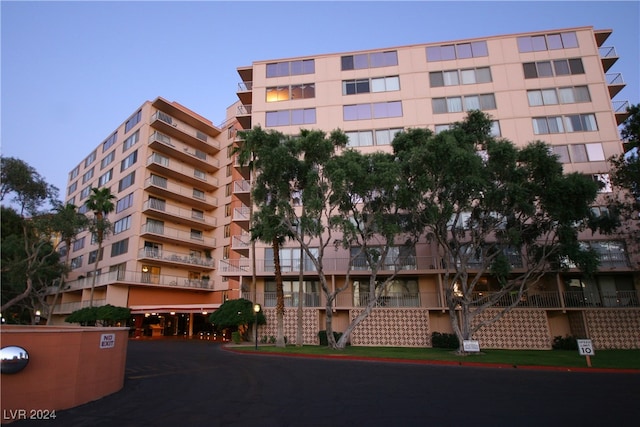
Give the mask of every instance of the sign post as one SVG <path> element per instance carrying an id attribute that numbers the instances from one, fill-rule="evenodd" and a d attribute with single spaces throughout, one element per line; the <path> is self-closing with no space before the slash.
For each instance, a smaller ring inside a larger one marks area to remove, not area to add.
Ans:
<path id="1" fill-rule="evenodd" d="M 595 354 L 592 343 L 591 339 L 578 339 L 577 341 L 579 353 L 581 355 L 586 356 L 587 367 L 592 367 L 590 357 Z"/>

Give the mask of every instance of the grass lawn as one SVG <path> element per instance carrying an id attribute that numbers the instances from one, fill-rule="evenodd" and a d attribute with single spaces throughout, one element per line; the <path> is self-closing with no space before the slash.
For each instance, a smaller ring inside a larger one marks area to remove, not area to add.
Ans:
<path id="1" fill-rule="evenodd" d="M 257 352 L 262 353 L 305 354 L 309 355 L 350 356 L 373 358 L 425 360 L 473 363 L 486 363 L 522 366 L 532 365 L 536 366 L 587 367 L 586 357 L 579 355 L 578 351 L 562 350 L 514 350 L 484 349 L 478 354 L 472 354 L 465 356 L 457 356 L 451 349 L 423 348 L 373 347 L 355 347 L 349 346 L 342 351 L 332 350 L 327 347 L 306 345 L 302 347 L 289 345 L 284 348 L 279 348 L 269 345 L 259 345 Z M 640 369 L 640 350 L 596 350 L 595 355 L 591 357 L 592 368 Z M 253 346 L 247 345 L 234 346 L 234 350 L 246 352 L 256 352 Z"/>

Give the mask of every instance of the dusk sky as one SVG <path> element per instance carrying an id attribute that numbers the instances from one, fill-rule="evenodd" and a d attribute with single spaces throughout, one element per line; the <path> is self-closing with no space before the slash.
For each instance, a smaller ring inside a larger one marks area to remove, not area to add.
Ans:
<path id="1" fill-rule="evenodd" d="M 16 2 L 2 0 L 1 7 L 1 151 L 3 156 L 20 158 L 35 168 L 47 181 L 60 189 L 60 200 L 64 198 L 68 172 L 142 104 L 159 96 L 182 104 L 217 124 L 224 122 L 225 109 L 237 100 L 238 67 L 251 65 L 252 61 L 454 40 L 475 37 L 582 26 L 614 30 L 604 46 L 614 46 L 620 59 L 608 73 L 622 73 L 627 86 L 615 99 L 636 104 L 640 102 L 640 5 L 639 1 L 489 2 L 442 2 L 420 1 L 395 2 L 335 1 L 308 2 L 234 1 L 166 2 L 162 1 L 120 2 Z"/>

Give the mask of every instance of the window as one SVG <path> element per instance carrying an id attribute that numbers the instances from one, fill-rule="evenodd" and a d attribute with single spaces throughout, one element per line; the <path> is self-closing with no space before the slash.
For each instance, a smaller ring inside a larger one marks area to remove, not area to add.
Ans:
<path id="1" fill-rule="evenodd" d="M 581 58 L 576 58 L 574 59 L 568 59 L 554 60 L 553 63 L 546 61 L 523 63 L 524 75 L 526 79 L 567 75 L 585 74 Z"/>
<path id="2" fill-rule="evenodd" d="M 134 126 L 140 122 L 141 118 L 141 110 L 139 110 L 126 121 L 125 126 L 125 133 L 130 131 Z"/>
<path id="3" fill-rule="evenodd" d="M 275 77 L 279 77 L 293 75 L 311 74 L 315 73 L 315 63 L 314 59 L 309 59 L 305 60 L 300 60 L 283 62 L 271 63 L 266 64 L 266 78 Z"/>
<path id="4" fill-rule="evenodd" d="M 121 161 L 121 172 L 125 171 L 127 169 L 137 162 L 137 158 L 137 150 L 131 153 L 131 154 Z"/>
<path id="5" fill-rule="evenodd" d="M 519 37 L 517 40 L 519 52 L 521 53 L 539 51 L 578 47 L 577 37 L 575 32 L 568 32 L 564 33 Z"/>
<path id="6" fill-rule="evenodd" d="M 148 181 L 152 184 L 151 185 L 163 188 L 167 188 L 168 184 L 168 179 L 164 177 L 153 174 L 152 173 Z"/>
<path id="7" fill-rule="evenodd" d="M 96 262 L 98 259 L 98 251 L 97 249 L 93 251 L 92 251 L 89 253 L 88 264 L 92 264 Z M 102 261 L 104 251 L 100 249 L 100 253 L 99 260 Z"/>
<path id="8" fill-rule="evenodd" d="M 464 97 L 432 98 L 432 102 L 433 114 L 451 113 L 474 110 L 488 110 L 497 108 L 494 94 L 483 94 L 481 95 L 468 95 Z"/>
<path id="9" fill-rule="evenodd" d="M 122 191 L 127 188 L 134 184 L 135 180 L 135 170 L 128 175 L 123 178 L 119 181 L 118 190 L 118 192 Z"/>
<path id="10" fill-rule="evenodd" d="M 113 257 L 127 253 L 128 249 L 128 244 L 129 238 L 113 243 L 111 247 L 111 257 Z"/>
<path id="11" fill-rule="evenodd" d="M 266 88 L 266 102 L 272 102 L 289 100 L 315 98 L 315 84 L 311 83 L 295 85 L 288 86 L 270 87 Z"/>
<path id="12" fill-rule="evenodd" d="M 88 197 L 89 197 L 91 190 L 92 186 L 90 185 L 88 185 L 81 190 L 80 196 L 80 200 L 82 200 Z"/>
<path id="13" fill-rule="evenodd" d="M 350 147 L 373 146 L 373 131 L 355 131 L 353 132 L 346 132 L 348 139 L 348 146 Z"/>
<path id="14" fill-rule="evenodd" d="M 95 150 L 85 159 L 84 163 L 84 167 L 86 168 L 93 163 L 94 160 L 95 162 L 97 155 L 97 151 Z"/>
<path id="15" fill-rule="evenodd" d="M 111 180 L 113 176 L 113 169 L 111 169 L 108 171 L 99 178 L 98 185 L 99 187 L 103 186 Z"/>
<path id="16" fill-rule="evenodd" d="M 281 248 L 279 251 L 282 272 L 293 272 L 300 271 L 300 248 Z M 272 248 L 265 248 L 265 271 L 274 271 L 273 255 L 274 253 Z M 304 253 L 303 264 L 304 271 L 315 271 L 315 267 L 307 253 Z M 318 248 L 309 248 L 310 252 L 317 256 L 318 252 Z"/>
<path id="17" fill-rule="evenodd" d="M 371 79 L 371 92 L 381 92 L 396 91 L 400 90 L 400 84 L 398 75 L 389 77 L 375 78 Z"/>
<path id="18" fill-rule="evenodd" d="M 191 239 L 198 240 L 203 240 L 203 232 L 200 230 L 195 229 L 191 229 L 190 234 Z"/>
<path id="19" fill-rule="evenodd" d="M 116 130 L 108 139 L 103 142 L 102 147 L 102 151 L 103 153 L 108 150 L 111 146 L 113 146 L 117 139 L 117 132 Z"/>
<path id="20" fill-rule="evenodd" d="M 201 210 L 197 210 L 199 209 L 192 208 L 191 218 L 199 220 L 204 220 L 204 212 Z"/>
<path id="21" fill-rule="evenodd" d="M 393 101 L 391 102 L 386 102 L 367 104 L 347 105 L 343 106 L 343 118 L 345 121 L 358 120 L 364 120 L 374 118 L 402 117 L 402 106 L 401 101 Z"/>
<path id="22" fill-rule="evenodd" d="M 375 131 L 375 145 L 390 145 L 397 133 L 401 132 L 402 130 L 400 127 L 395 129 L 381 129 Z"/>
<path id="23" fill-rule="evenodd" d="M 69 176 L 69 180 L 72 180 L 76 178 L 79 174 L 79 166 L 75 166 L 77 167 L 75 168 L 70 172 Z"/>
<path id="24" fill-rule="evenodd" d="M 201 190 L 194 188 L 193 191 L 193 197 L 201 200 L 205 200 L 205 192 Z"/>
<path id="25" fill-rule="evenodd" d="M 581 114 L 575 115 L 565 116 L 565 126 L 567 132 L 576 132 L 597 131 L 598 129 L 596 121 L 594 114 Z"/>
<path id="26" fill-rule="evenodd" d="M 430 62 L 479 57 L 489 56 L 486 41 L 477 41 L 479 42 L 466 43 L 462 43 L 454 45 L 444 45 L 427 47 L 426 50 L 427 61 Z"/>
<path id="27" fill-rule="evenodd" d="M 561 104 L 574 103 L 590 102 L 591 100 L 589 90 L 587 86 L 578 86 L 574 87 L 561 88 L 558 91 Z"/>
<path id="28" fill-rule="evenodd" d="M 123 145 L 123 152 L 129 149 L 130 148 L 139 141 L 139 130 L 136 131 L 136 132 L 124 140 Z"/>
<path id="29" fill-rule="evenodd" d="M 558 157 L 558 161 L 562 163 L 570 163 L 570 159 L 568 150 L 568 146 L 564 145 L 560 146 L 552 146 L 551 149 L 552 153 Z"/>
<path id="30" fill-rule="evenodd" d="M 366 54 L 349 55 L 341 57 L 341 68 L 343 71 L 348 70 L 385 67 L 398 65 L 397 51 L 387 51 L 385 52 L 374 52 Z"/>
<path id="31" fill-rule="evenodd" d="M 116 202 L 116 207 L 115 212 L 118 213 L 132 206 L 133 202 L 133 198 L 134 194 L 130 192 L 130 194 L 120 199 Z"/>
<path id="32" fill-rule="evenodd" d="M 357 80 L 347 80 L 342 82 L 343 88 L 343 95 L 349 95 L 363 93 L 370 93 L 370 83 L 369 79 L 359 79 Z"/>
<path id="33" fill-rule="evenodd" d="M 74 241 L 73 246 L 73 251 L 77 251 L 84 248 L 85 242 L 85 236 Z"/>
<path id="34" fill-rule="evenodd" d="M 83 174 L 82 181 L 83 185 L 85 183 L 93 177 L 94 173 L 94 169 L 93 167 Z"/>
<path id="35" fill-rule="evenodd" d="M 83 256 L 81 255 L 72 259 L 71 260 L 71 264 L 70 266 L 71 270 L 72 270 L 76 269 L 82 266 L 82 260 Z"/>
<path id="36" fill-rule="evenodd" d="M 533 118 L 533 122 L 534 134 L 542 134 L 563 133 L 564 131 L 562 117 L 542 117 L 538 118 Z"/>
<path id="37" fill-rule="evenodd" d="M 113 234 L 116 235 L 120 233 L 129 229 L 131 225 L 131 215 L 129 215 L 119 220 L 114 223 L 114 229 Z"/>
<path id="38" fill-rule="evenodd" d="M 266 127 L 286 126 L 290 125 L 311 124 L 316 123 L 316 112 L 315 108 L 310 108 L 308 109 L 285 110 L 277 111 L 270 111 L 266 112 Z"/>
<path id="39" fill-rule="evenodd" d="M 67 194 L 69 195 L 77 190 L 77 186 L 78 182 L 76 181 L 75 180 L 68 188 L 68 192 Z"/>
<path id="40" fill-rule="evenodd" d="M 103 169 L 111 163 L 115 158 L 115 151 L 116 150 L 112 151 L 102 159 L 101 164 L 101 169 Z"/>

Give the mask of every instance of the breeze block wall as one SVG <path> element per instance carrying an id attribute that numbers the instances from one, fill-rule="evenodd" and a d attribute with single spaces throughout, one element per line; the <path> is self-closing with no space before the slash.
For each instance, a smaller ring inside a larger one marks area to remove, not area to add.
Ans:
<path id="1" fill-rule="evenodd" d="M 512 310 L 504 315 L 501 319 L 490 325 L 482 328 L 474 334 L 474 339 L 478 340 L 481 348 L 512 349 L 551 349 L 552 340 L 545 310 L 539 310 L 519 309 L 517 310 Z M 475 324 L 490 318 L 496 314 L 496 310 L 488 309 L 473 320 Z"/>
<path id="2" fill-rule="evenodd" d="M 595 350 L 602 349 L 636 349 L 640 348 L 640 310 L 636 309 L 602 309 L 600 310 L 589 310 L 585 311 L 586 326 L 589 334 L 588 338 L 592 339 Z"/>
<path id="3" fill-rule="evenodd" d="M 358 325 L 354 330 L 351 337 L 351 344 L 363 346 L 386 346 L 409 347 L 430 347 L 431 343 L 428 310 L 417 308 L 399 308 L 395 309 L 379 308 L 372 311 L 369 316 Z M 353 321 L 363 310 L 354 308 L 350 313 L 350 320 Z"/>

